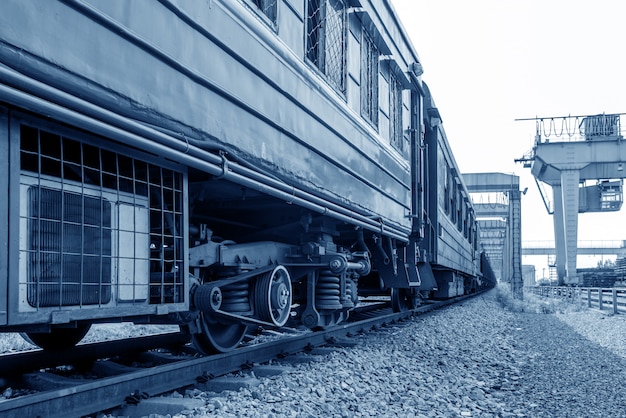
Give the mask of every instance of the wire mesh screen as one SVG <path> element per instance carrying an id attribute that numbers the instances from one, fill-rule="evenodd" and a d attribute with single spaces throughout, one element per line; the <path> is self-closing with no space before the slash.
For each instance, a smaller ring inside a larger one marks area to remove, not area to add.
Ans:
<path id="1" fill-rule="evenodd" d="M 309 0 L 307 11 L 307 43 L 306 56 L 327 78 L 330 83 L 341 92 L 345 92 L 345 83 L 346 61 L 345 55 L 346 21 L 346 4 L 341 0 Z"/>
<path id="2" fill-rule="evenodd" d="M 184 273 L 183 250 L 183 212 L 182 189 L 182 176 L 178 173 L 152 165 L 148 172 L 148 179 L 150 202 L 150 261 L 151 265 L 150 282 L 150 302 L 155 304 L 170 303 L 178 303 L 184 301 L 184 292 L 182 278 Z"/>
<path id="3" fill-rule="evenodd" d="M 271 22 L 276 23 L 277 13 L 277 0 L 253 0 L 253 2 L 258 8 Z"/>
<path id="4" fill-rule="evenodd" d="M 390 125 L 390 141 L 393 146 L 400 150 L 403 150 L 402 112 L 402 87 L 396 75 L 392 72 L 390 72 L 390 107 L 389 111 Z"/>
<path id="5" fill-rule="evenodd" d="M 20 256 L 21 262 L 20 285 L 25 285 L 28 304 L 34 308 L 109 304 L 114 297 L 117 301 L 150 303 L 183 302 L 183 240 L 181 227 L 183 220 L 183 179 L 181 173 L 43 129 L 22 125 L 20 129 L 21 196 L 20 211 Z"/>
<path id="6" fill-rule="evenodd" d="M 378 49 L 368 34 L 364 30 L 362 39 L 361 52 L 361 114 L 371 122 L 374 126 L 378 126 L 378 66 L 379 54 Z"/>

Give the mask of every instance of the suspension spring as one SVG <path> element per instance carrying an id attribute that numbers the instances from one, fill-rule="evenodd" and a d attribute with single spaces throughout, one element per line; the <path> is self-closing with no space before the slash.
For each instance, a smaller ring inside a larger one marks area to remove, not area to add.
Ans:
<path id="1" fill-rule="evenodd" d="M 316 309 L 322 309 L 333 310 L 342 309 L 340 297 L 341 292 L 340 287 L 340 278 L 334 275 L 329 271 L 320 271 L 316 286 Z"/>
<path id="2" fill-rule="evenodd" d="M 350 278 L 346 278 L 346 293 L 345 298 L 342 302 L 344 308 L 353 308 L 358 300 L 358 291 L 356 281 Z"/>

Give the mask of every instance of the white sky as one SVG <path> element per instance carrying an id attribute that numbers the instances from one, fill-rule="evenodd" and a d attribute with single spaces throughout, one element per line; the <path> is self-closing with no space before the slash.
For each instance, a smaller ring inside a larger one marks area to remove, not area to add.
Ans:
<path id="1" fill-rule="evenodd" d="M 424 69 L 423 79 L 429 86 L 441 115 L 448 138 L 461 172 L 502 172 L 520 176 L 520 189 L 529 188 L 522 200 L 522 241 L 554 240 L 552 218 L 545 210 L 530 170 L 513 162 L 534 146 L 535 122 L 514 122 L 520 118 L 626 112 L 626 2 L 622 0 L 475 0 L 391 0 L 422 62 Z M 580 214 L 578 240 L 626 240 L 626 218 L 623 210 L 616 213 Z M 547 266 L 547 256 L 524 257 L 523 264 L 536 264 L 538 280 Z M 578 267 L 596 266 L 597 259 L 588 256 L 578 256 Z M 625 115 L 621 124 L 626 127 Z"/>

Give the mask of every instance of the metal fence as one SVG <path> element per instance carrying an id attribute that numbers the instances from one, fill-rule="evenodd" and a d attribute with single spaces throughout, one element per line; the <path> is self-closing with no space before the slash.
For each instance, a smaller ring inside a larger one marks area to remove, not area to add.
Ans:
<path id="1" fill-rule="evenodd" d="M 536 295 L 544 297 L 556 298 L 578 304 L 585 305 L 589 308 L 612 311 L 614 314 L 621 313 L 626 313 L 626 288 L 596 288 L 574 287 L 562 287 L 537 286 L 526 289 Z"/>

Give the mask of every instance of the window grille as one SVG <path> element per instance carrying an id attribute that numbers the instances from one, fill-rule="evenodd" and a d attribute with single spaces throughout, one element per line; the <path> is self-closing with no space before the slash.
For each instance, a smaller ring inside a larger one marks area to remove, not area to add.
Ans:
<path id="1" fill-rule="evenodd" d="M 459 231 L 464 234 L 463 235 L 466 239 L 467 237 L 467 211 L 465 207 L 462 210 L 462 218 L 460 224 Z"/>
<path id="2" fill-rule="evenodd" d="M 341 92 L 345 94 L 345 83 L 346 61 L 345 57 L 346 19 L 346 4 L 341 0 L 309 0 L 307 12 L 307 41 L 306 56 L 327 78 L 330 83 Z"/>
<path id="3" fill-rule="evenodd" d="M 444 177 L 443 181 L 444 189 L 444 210 L 447 215 L 450 213 L 450 186 L 449 177 L 450 177 L 447 166 L 444 166 L 443 173 Z"/>
<path id="4" fill-rule="evenodd" d="M 361 50 L 361 112 L 362 116 L 369 120 L 374 126 L 378 126 L 378 77 L 379 53 L 378 49 L 367 32 L 363 31 Z"/>
<path id="5" fill-rule="evenodd" d="M 456 226 L 459 231 L 463 231 L 463 217 L 465 216 L 465 212 L 463 209 L 463 199 L 461 198 L 461 194 L 459 191 L 459 195 L 457 199 L 457 205 L 456 222 Z"/>
<path id="6" fill-rule="evenodd" d="M 390 141 L 392 145 L 402 152 L 403 148 L 402 112 L 402 86 L 396 75 L 391 70 L 390 75 L 389 89 L 390 91 L 390 107 L 389 111 L 390 127 Z"/>
<path id="7" fill-rule="evenodd" d="M 451 206 L 450 218 L 454 224 L 455 223 L 457 222 L 458 209 L 457 202 L 457 183 L 453 180 L 452 179 L 453 184 L 452 184 L 450 197 L 451 201 L 450 208 Z"/>
<path id="8" fill-rule="evenodd" d="M 276 23 L 277 17 L 277 6 L 278 0 L 252 0 L 253 4 L 255 4 L 258 8 L 272 23 Z"/>

